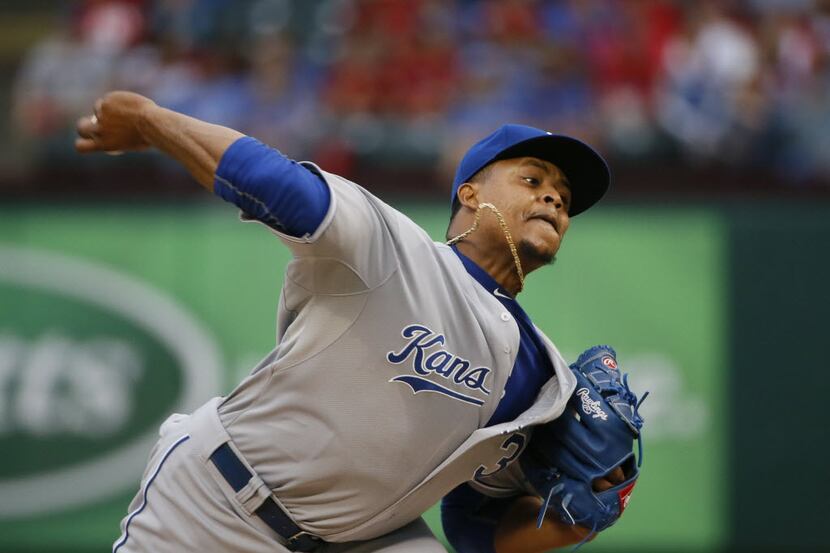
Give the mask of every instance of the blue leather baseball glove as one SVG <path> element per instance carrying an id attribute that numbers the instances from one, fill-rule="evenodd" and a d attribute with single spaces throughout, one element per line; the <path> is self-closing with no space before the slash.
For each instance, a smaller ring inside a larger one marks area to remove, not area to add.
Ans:
<path id="1" fill-rule="evenodd" d="M 610 346 L 595 346 L 582 353 L 570 367 L 577 379 L 577 385 L 565 411 L 558 419 L 535 428 L 529 445 L 520 458 L 520 466 L 529 484 L 544 501 L 538 521 L 540 527 L 546 511 L 551 510 L 564 523 L 583 526 L 592 530 L 591 535 L 612 525 L 622 515 L 639 474 L 639 467 L 642 460 L 642 445 L 636 460 L 632 450 L 634 439 L 639 441 L 643 421 L 637 410 L 648 393 L 639 400 L 628 386 L 627 375 L 621 376 L 616 359 L 616 353 Z M 610 488 L 600 491 L 594 484 L 602 478 L 616 481 Z M 612 472 L 618 477 L 610 479 Z"/>

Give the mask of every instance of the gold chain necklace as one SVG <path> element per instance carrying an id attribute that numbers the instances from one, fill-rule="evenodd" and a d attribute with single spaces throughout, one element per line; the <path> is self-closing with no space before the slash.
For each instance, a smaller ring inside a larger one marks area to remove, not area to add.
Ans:
<path id="1" fill-rule="evenodd" d="M 446 242 L 447 245 L 453 245 L 463 240 L 474 232 L 478 228 L 480 221 L 482 208 L 487 208 L 493 211 L 497 219 L 506 239 L 513 258 L 516 270 L 520 283 L 519 291 L 523 290 L 524 282 L 524 275 L 519 257 L 509 229 L 500 211 L 492 203 L 480 203 L 475 213 L 475 217 L 473 225 L 467 230 Z"/>

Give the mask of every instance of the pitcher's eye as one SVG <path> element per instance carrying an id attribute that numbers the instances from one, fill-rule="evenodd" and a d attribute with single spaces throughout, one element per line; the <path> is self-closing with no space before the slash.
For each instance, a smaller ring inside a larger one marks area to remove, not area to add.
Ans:
<path id="1" fill-rule="evenodd" d="M 533 186 L 538 186 L 540 183 L 539 179 L 532 177 L 522 177 L 522 179 L 528 183 Z"/>

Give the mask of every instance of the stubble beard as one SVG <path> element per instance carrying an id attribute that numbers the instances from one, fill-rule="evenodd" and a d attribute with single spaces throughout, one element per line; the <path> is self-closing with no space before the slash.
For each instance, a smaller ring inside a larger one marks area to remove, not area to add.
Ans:
<path id="1" fill-rule="evenodd" d="M 547 251 L 542 251 L 537 248 L 527 240 L 521 240 L 518 245 L 518 251 L 520 258 L 530 265 L 539 266 L 539 267 L 553 264 L 556 260 L 555 254 Z"/>

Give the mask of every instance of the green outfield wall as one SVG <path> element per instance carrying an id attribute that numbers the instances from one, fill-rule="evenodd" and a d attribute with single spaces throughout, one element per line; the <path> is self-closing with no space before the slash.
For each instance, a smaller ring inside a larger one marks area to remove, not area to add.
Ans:
<path id="1" fill-rule="evenodd" d="M 188 206 L 0 207 L 0 452 L 0 552 L 103 551 L 119 536 L 118 523 L 135 491 L 158 425 L 170 412 L 191 410 L 209 397 L 229 391 L 274 344 L 276 302 L 288 251 L 260 225 L 239 223 L 232 208 L 211 202 Z M 751 351 L 752 336 L 733 332 L 738 297 L 753 305 L 754 292 L 741 293 L 744 279 L 766 294 L 765 282 L 741 271 L 757 260 L 751 252 L 752 232 L 738 236 L 735 221 L 721 209 L 611 206 L 574 219 L 556 263 L 532 275 L 519 301 L 570 360 L 591 344 L 608 343 L 616 347 L 638 393 L 652 392 L 642 409 L 645 419 L 643 472 L 623 520 L 583 549 L 587 551 L 713 551 L 747 543 L 738 534 L 754 530 L 736 514 L 735 503 L 754 504 L 734 477 L 734 424 L 751 426 L 750 413 L 736 410 L 730 388 L 735 386 L 733 339 Z M 403 209 L 437 239 L 443 237 L 447 214 L 444 206 L 408 205 Z M 442 534 L 435 508 L 426 515 L 437 534 Z M 817 217 L 815 224 L 827 235 L 830 223 Z"/>
<path id="2" fill-rule="evenodd" d="M 826 202 L 802 206 L 781 202 L 760 206 L 731 206 L 728 212 L 730 221 L 729 296 L 730 343 L 727 409 L 731 421 L 729 486 L 731 501 L 732 549 L 749 552 L 816 552 L 829 550 L 826 526 L 830 510 L 827 506 L 828 487 L 825 477 L 830 451 L 830 417 L 827 412 L 825 379 L 830 372 L 827 350 L 830 325 L 830 207 Z"/>

